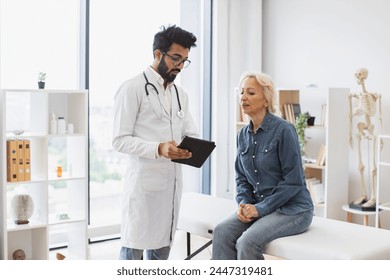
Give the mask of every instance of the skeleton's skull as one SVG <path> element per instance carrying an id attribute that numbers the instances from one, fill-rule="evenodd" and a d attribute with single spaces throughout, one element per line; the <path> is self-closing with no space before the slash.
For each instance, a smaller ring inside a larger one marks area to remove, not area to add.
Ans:
<path id="1" fill-rule="evenodd" d="M 355 76 L 357 80 L 358 84 L 362 84 L 362 83 L 368 76 L 368 70 L 365 68 L 360 68 L 356 71 Z"/>

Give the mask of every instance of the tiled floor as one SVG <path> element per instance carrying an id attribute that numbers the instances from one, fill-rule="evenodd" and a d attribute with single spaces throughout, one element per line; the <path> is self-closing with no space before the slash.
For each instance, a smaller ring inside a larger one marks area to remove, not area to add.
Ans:
<path id="1" fill-rule="evenodd" d="M 88 250 L 88 259 L 93 260 L 117 260 L 119 255 L 120 247 L 120 239 L 116 239 L 112 240 L 90 244 Z M 170 255 L 169 260 L 182 260 L 186 258 L 186 233 L 182 231 L 178 230 L 176 234 L 173 246 Z M 209 241 L 209 239 L 204 238 L 192 235 L 191 238 L 191 251 L 193 252 Z M 193 258 L 195 260 L 211 260 L 211 245 Z M 50 251 L 50 258 L 54 260 L 57 252 L 61 253 L 66 256 L 66 249 L 58 249 L 60 250 Z M 279 259 L 274 257 L 266 255 L 267 260 L 271 260 Z"/>

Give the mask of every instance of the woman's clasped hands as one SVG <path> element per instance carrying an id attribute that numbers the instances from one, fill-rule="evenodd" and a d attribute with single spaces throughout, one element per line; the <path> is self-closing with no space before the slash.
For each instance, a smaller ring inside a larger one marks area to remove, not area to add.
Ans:
<path id="1" fill-rule="evenodd" d="M 248 223 L 259 217 L 259 214 L 255 206 L 251 204 L 240 204 L 238 209 L 237 212 L 237 216 L 240 221 L 244 223 Z"/>

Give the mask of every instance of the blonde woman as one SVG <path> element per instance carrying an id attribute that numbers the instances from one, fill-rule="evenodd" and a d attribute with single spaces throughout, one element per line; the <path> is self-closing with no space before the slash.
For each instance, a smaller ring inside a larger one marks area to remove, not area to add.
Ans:
<path id="1" fill-rule="evenodd" d="M 273 83 L 268 75 L 261 73 L 248 73 L 242 75 L 239 86 L 241 93 L 241 104 L 243 112 L 249 116 L 251 122 L 239 131 L 237 138 L 237 156 L 235 164 L 236 174 L 236 201 L 239 207 L 235 213 L 217 226 L 214 231 L 212 255 L 212 259 L 227 260 L 231 259 L 248 260 L 259 260 L 264 259 L 263 253 L 267 244 L 277 238 L 301 233 L 307 230 L 312 222 L 313 212 L 313 204 L 309 193 L 306 187 L 298 139 L 296 131 L 292 124 L 275 115 L 275 108 L 274 99 L 275 91 Z"/>

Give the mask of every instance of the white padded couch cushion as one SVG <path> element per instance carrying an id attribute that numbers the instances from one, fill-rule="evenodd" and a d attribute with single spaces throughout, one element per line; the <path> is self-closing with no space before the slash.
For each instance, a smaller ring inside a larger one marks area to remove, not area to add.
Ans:
<path id="1" fill-rule="evenodd" d="M 313 223 L 307 232 L 297 235 L 276 239 L 269 244 L 266 251 L 270 255 L 280 257 L 285 259 L 304 260 L 367 260 L 390 259 L 390 231 L 371 227 L 318 217 L 314 217 Z"/>
<path id="2" fill-rule="evenodd" d="M 214 229 L 217 224 L 227 217 L 233 214 L 237 208 L 235 201 L 228 199 L 198 193 L 188 192 L 182 195 L 181 207 L 178 224 L 178 229 L 203 237 L 212 239 L 212 234 L 208 232 Z"/>
<path id="3" fill-rule="evenodd" d="M 266 249 L 266 254 L 285 259 L 302 260 L 367 260 L 390 259 L 390 230 L 381 229 L 328 219 L 315 217 L 309 230 L 301 234 L 277 239 L 271 242 Z M 212 239 L 212 231 L 218 223 L 235 212 L 237 208 L 236 204 L 233 200 L 196 193 L 183 193 L 181 207 L 178 225 L 178 229 L 200 236 Z"/>

